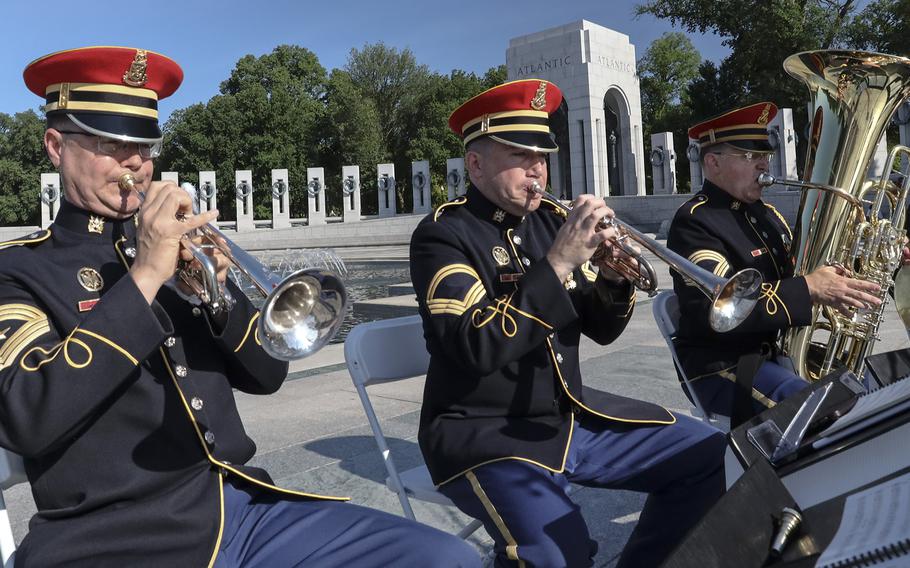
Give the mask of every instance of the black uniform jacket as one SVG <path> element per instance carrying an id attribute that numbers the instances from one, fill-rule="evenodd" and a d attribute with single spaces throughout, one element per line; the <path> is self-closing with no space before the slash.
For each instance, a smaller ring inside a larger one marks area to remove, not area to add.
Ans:
<path id="1" fill-rule="evenodd" d="M 731 332 L 717 333 L 710 328 L 708 317 L 710 303 L 706 296 L 679 274 L 673 271 L 674 289 L 679 299 L 682 318 L 676 344 L 682 367 L 690 380 L 717 373 L 732 379 L 739 357 L 747 353 L 758 352 L 773 347 L 780 331 L 790 327 L 808 325 L 811 317 L 811 303 L 804 277 L 793 277 L 793 267 L 788 254 L 792 235 L 786 222 L 774 207 L 761 201 L 749 204 L 737 200 L 706 179 L 702 190 L 678 209 L 672 222 L 667 242 L 669 248 L 717 275 L 728 277 L 745 268 L 756 268 L 763 277 L 760 299 L 747 319 Z"/>
<path id="2" fill-rule="evenodd" d="M 0 262 L 0 445 L 23 456 L 38 511 L 16 556 L 16 566 L 208 566 L 213 560 L 221 539 L 224 477 L 236 476 L 262 485 L 271 483 L 265 471 L 241 466 L 254 455 L 255 445 L 243 429 L 231 389 L 260 394 L 276 392 L 287 374 L 287 364 L 270 358 L 259 345 L 256 329 L 258 314 L 236 286 L 232 290 L 237 303 L 222 331 L 214 331 L 205 310 L 195 307 L 169 286 L 163 287 L 150 307 L 126 271 L 135 253 L 135 221 L 108 221 L 65 203 L 51 228 L 4 244 Z"/>
<path id="3" fill-rule="evenodd" d="M 572 432 L 574 411 L 594 414 L 608 419 L 640 424 L 673 423 L 676 418 L 659 406 L 583 388 L 577 350 L 581 332 L 603 345 L 615 340 L 624 329 L 634 307 L 634 291 L 629 284 L 614 286 L 595 274 L 587 264 L 575 272 L 570 281 L 560 282 L 545 256 L 566 216 L 547 202 L 523 219 L 504 213 L 472 186 L 464 196 L 442 206 L 420 223 L 411 239 L 411 271 L 431 360 L 426 382 L 418 439 L 433 481 L 440 485 L 482 464 L 503 459 L 522 459 L 556 472 L 562 470 Z"/>

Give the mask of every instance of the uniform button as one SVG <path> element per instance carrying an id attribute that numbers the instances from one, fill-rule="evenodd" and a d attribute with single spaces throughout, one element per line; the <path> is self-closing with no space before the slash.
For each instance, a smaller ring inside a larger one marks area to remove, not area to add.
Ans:
<path id="1" fill-rule="evenodd" d="M 761 233 L 764 238 L 768 238 L 768 236 L 767 232 L 763 231 L 761 232 L 763 233 Z"/>
<path id="2" fill-rule="evenodd" d="M 198 307 L 193 307 L 192 310 L 192 315 L 195 317 L 199 317 L 201 314 L 202 313 L 200 308 Z"/>
<path id="3" fill-rule="evenodd" d="M 135 258 L 137 254 L 137 249 L 134 247 L 127 247 L 124 252 L 125 252 L 126 256 L 130 258 Z"/>
<path id="4" fill-rule="evenodd" d="M 165 341 L 165 345 L 168 347 L 173 347 L 176 343 L 176 342 L 175 338 L 171 336 L 172 337 L 167 337 Z"/>
<path id="5" fill-rule="evenodd" d="M 522 241 L 521 237 L 517 235 L 514 235 L 512 238 L 513 243 L 517 245 L 521 245 Z"/>
<path id="6" fill-rule="evenodd" d="M 531 262 L 527 257 L 522 257 L 521 262 L 522 260 L 523 265 L 528 266 L 532 263 Z"/>
<path id="7" fill-rule="evenodd" d="M 204 404 L 202 399 L 198 397 L 193 397 L 191 401 L 191 406 L 194 410 L 198 411 L 202 409 Z"/>
<path id="8" fill-rule="evenodd" d="M 176 365 L 175 370 L 176 375 L 182 378 L 187 376 L 187 369 L 186 367 L 181 365 Z"/>
<path id="9" fill-rule="evenodd" d="M 775 254 L 779 253 L 778 252 L 776 248 L 772 248 L 772 252 Z"/>
<path id="10" fill-rule="evenodd" d="M 750 216 L 749 219 L 750 222 L 754 224 L 755 223 L 757 222 L 756 218 Z"/>
<path id="11" fill-rule="evenodd" d="M 563 361 L 563 357 L 561 354 L 557 353 L 556 356 L 556 360 L 558 363 L 562 363 Z"/>
<path id="12" fill-rule="evenodd" d="M 547 336 L 551 339 L 553 339 L 555 337 L 555 333 L 551 333 Z"/>
<path id="13" fill-rule="evenodd" d="M 209 430 L 207 430 L 204 434 L 204 438 L 207 443 L 211 445 L 212 444 L 214 444 L 215 438 L 215 436 L 213 432 Z"/>

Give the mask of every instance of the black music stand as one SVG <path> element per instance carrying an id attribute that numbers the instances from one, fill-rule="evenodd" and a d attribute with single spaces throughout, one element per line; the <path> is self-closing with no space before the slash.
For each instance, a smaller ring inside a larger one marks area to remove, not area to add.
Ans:
<path id="1" fill-rule="evenodd" d="M 906 348 L 873 355 L 866 358 L 866 364 L 879 386 L 885 386 L 892 383 L 897 380 L 910 375 L 910 348 Z"/>

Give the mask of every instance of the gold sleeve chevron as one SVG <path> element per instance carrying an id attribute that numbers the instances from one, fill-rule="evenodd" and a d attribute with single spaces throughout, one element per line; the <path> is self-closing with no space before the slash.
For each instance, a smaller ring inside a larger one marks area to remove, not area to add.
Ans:
<path id="1" fill-rule="evenodd" d="M 719 276 L 725 276 L 730 269 L 729 263 L 725 257 L 716 251 L 705 249 L 701 249 L 692 253 L 687 259 L 694 263 L 699 264 L 705 262 L 714 264 L 713 268 L 708 267 L 715 274 Z M 687 284 L 694 285 L 691 281 L 686 279 Z"/>
<path id="2" fill-rule="evenodd" d="M 46 314 L 37 308 L 26 304 L 6 304 L 0 306 L 0 370 L 8 367 L 29 344 L 42 335 L 49 332 L 50 328 Z M 18 325 L 13 332 L 14 325 Z"/>
<path id="3" fill-rule="evenodd" d="M 428 289 L 426 304 L 431 315 L 449 314 L 459 316 L 466 312 L 470 307 L 478 303 L 486 293 L 478 274 L 471 266 L 464 264 L 452 264 L 444 267 L 437 272 L 432 279 Z M 469 286 L 464 296 L 460 298 L 436 298 L 437 290 L 442 282 L 447 278 L 457 274 L 465 274 L 475 281 Z"/>
<path id="4" fill-rule="evenodd" d="M 583 275 L 589 282 L 593 282 L 596 280 L 597 274 L 593 269 L 591 262 L 588 261 L 582 264 L 580 268 Z"/>

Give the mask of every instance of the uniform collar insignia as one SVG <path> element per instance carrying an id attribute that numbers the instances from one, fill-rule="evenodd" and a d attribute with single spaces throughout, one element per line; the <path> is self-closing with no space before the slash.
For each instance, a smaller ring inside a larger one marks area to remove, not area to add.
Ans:
<path id="1" fill-rule="evenodd" d="M 501 223 L 505 219 L 506 213 L 504 210 L 500 209 L 496 209 L 496 210 L 493 214 L 493 220 L 498 223 Z"/>
<path id="2" fill-rule="evenodd" d="M 104 230 L 104 218 L 94 215 L 90 215 L 88 221 L 87 228 L 88 232 L 92 233 L 103 234 Z"/>
<path id="3" fill-rule="evenodd" d="M 737 200 L 735 200 L 731 202 L 731 209 L 734 210 L 739 210 L 741 206 L 741 202 Z"/>

